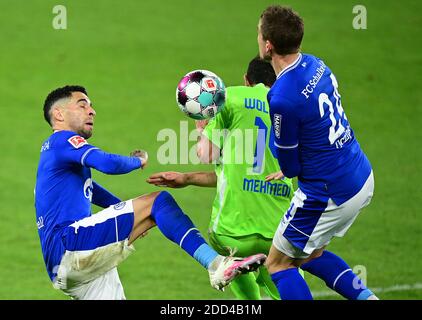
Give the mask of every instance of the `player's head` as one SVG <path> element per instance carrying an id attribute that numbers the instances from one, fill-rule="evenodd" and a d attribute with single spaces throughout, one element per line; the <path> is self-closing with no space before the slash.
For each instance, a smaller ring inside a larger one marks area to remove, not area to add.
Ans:
<path id="1" fill-rule="evenodd" d="M 256 57 L 251 60 L 248 66 L 247 72 L 244 76 L 245 84 L 247 86 L 253 86 L 257 84 L 262 83 L 267 87 L 271 87 L 276 80 L 276 76 L 273 68 L 271 64 L 267 61 L 259 58 L 260 57 Z"/>
<path id="2" fill-rule="evenodd" d="M 265 9 L 261 15 L 258 25 L 258 40 L 260 55 L 261 58 L 271 60 L 271 57 L 275 54 L 283 56 L 299 52 L 304 32 L 304 26 L 302 18 L 290 8 L 277 5 L 272 5 Z"/>
<path id="3" fill-rule="evenodd" d="M 92 104 L 84 87 L 80 86 L 67 86 L 56 89 L 49 93 L 44 103 L 44 118 L 54 130 L 68 130 L 73 131 L 87 139 L 92 136 L 93 127 L 94 123 L 95 111 L 92 107 Z"/>

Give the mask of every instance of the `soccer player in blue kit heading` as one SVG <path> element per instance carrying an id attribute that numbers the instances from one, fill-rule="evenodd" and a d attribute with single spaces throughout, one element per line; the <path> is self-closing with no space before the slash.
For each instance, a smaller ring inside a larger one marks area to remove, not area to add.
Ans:
<path id="1" fill-rule="evenodd" d="M 304 25 L 301 17 L 289 8 L 276 5 L 269 7 L 262 13 L 258 25 L 258 41 L 260 57 L 270 61 L 277 75 L 277 79 L 268 94 L 270 113 L 280 168 L 286 177 L 298 177 L 298 188 L 275 234 L 266 265 L 279 292 L 282 299 L 312 299 L 311 293 L 303 277 L 299 275 L 298 266 L 324 280 L 328 287 L 336 291 L 346 298 L 364 300 L 378 298 L 364 286 L 351 269 L 341 258 L 325 249 L 334 236 L 342 237 L 353 223 L 362 209 L 370 203 L 374 188 L 374 179 L 370 162 L 358 144 L 342 106 L 336 78 L 327 65 L 320 58 L 299 52 L 304 32 Z"/>
<path id="2" fill-rule="evenodd" d="M 49 277 L 53 282 L 53 286 L 75 299 L 125 299 L 124 291 L 117 272 L 117 265 L 128 257 L 134 249 L 132 243 L 138 238 L 144 236 L 150 228 L 157 226 L 166 237 L 178 245 L 208 270 L 211 284 L 215 288 L 221 290 L 240 273 L 256 270 L 266 257 L 263 253 L 245 258 L 225 257 L 217 254 L 207 243 L 189 218 L 180 208 L 168 192 L 156 192 L 123 201 L 92 180 L 91 168 L 107 174 L 124 174 L 140 168 L 144 168 L 148 160 L 147 152 L 137 150 L 126 156 L 108 153 L 86 142 L 92 135 L 96 113 L 85 89 L 80 86 L 66 86 L 52 91 L 47 97 L 44 104 L 44 117 L 55 132 L 42 144 L 35 190 L 35 202 L 37 225 L 44 259 Z M 91 202 L 105 209 L 96 214 L 91 215 Z"/>

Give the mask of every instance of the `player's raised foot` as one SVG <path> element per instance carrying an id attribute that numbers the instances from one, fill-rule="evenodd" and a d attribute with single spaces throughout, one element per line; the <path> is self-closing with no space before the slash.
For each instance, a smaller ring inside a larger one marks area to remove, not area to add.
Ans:
<path id="1" fill-rule="evenodd" d="M 218 256 L 213 262 L 209 269 L 210 282 L 212 287 L 218 290 L 224 291 L 224 287 L 228 285 L 231 281 L 241 274 L 251 272 L 256 270 L 264 263 L 267 258 L 265 254 L 257 254 L 245 258 L 228 256 Z"/>

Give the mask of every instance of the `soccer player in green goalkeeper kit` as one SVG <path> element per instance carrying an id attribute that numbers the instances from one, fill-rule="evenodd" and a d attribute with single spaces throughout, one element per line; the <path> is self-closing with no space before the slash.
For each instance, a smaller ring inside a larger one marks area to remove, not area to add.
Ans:
<path id="1" fill-rule="evenodd" d="M 288 209 L 293 193 L 292 181 L 281 174 L 273 146 L 274 140 L 266 94 L 276 78 L 273 68 L 269 63 L 255 57 L 249 64 L 247 72 L 244 77 L 245 86 L 234 86 L 226 88 L 226 100 L 224 109 L 208 122 L 202 120 L 195 123 L 201 135 L 197 144 L 197 153 L 202 163 L 216 163 L 214 172 L 162 172 L 151 175 L 147 181 L 152 184 L 164 187 L 179 188 L 191 185 L 217 188 L 216 196 L 213 204 L 209 230 L 210 243 L 219 254 L 229 254 L 231 250 L 236 250 L 236 256 L 246 256 L 259 252 L 268 253 L 272 243 L 272 239 L 284 212 Z M 265 267 L 261 267 L 256 273 L 250 273 L 239 276 L 230 285 L 231 290 L 238 299 L 257 300 L 261 299 L 261 288 L 273 299 L 279 299 L 279 294 Z"/>

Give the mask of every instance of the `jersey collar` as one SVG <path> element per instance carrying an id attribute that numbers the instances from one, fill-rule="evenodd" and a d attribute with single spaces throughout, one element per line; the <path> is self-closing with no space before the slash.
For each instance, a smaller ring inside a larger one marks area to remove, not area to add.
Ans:
<path id="1" fill-rule="evenodd" d="M 277 75 L 277 79 L 279 79 L 281 76 L 297 67 L 297 66 L 300 62 L 302 57 L 302 55 L 300 52 L 299 55 L 295 61 L 289 65 L 284 69 Z"/>

